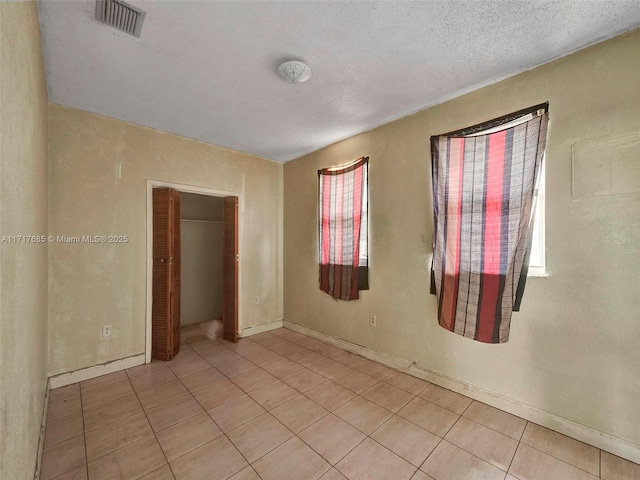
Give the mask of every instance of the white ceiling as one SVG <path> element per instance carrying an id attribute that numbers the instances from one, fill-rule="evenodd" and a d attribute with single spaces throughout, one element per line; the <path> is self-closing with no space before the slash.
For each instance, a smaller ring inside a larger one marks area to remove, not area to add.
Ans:
<path id="1" fill-rule="evenodd" d="M 615 0 L 439 1 L 400 2 L 384 1 L 162 1 L 128 0 L 148 13 L 139 39 L 113 29 L 94 20 L 95 0 L 40 0 L 39 9 L 49 101 L 197 139 L 284 162 L 389 121 L 562 56 L 640 25 L 640 1 Z M 276 76 L 276 65 L 287 59 L 305 60 L 313 71 L 308 82 L 291 86 Z"/>

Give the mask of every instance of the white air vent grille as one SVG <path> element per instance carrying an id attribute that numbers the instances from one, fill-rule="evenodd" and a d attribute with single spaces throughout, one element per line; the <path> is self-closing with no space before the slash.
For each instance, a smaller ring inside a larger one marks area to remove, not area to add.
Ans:
<path id="1" fill-rule="evenodd" d="M 139 38 L 141 29 L 146 14 L 147 13 L 120 0 L 96 0 L 96 19 L 106 24 Z"/>

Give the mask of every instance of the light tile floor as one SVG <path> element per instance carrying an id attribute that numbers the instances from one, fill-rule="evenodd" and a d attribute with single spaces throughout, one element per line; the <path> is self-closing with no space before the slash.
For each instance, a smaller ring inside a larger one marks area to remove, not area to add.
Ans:
<path id="1" fill-rule="evenodd" d="M 181 353 L 171 362 L 159 361 L 54 390 L 50 395 L 40 480 L 152 479 L 321 480 L 410 480 L 623 480 L 640 479 L 640 466 L 471 399 L 290 330 L 280 329 L 246 338 L 235 344 L 215 338 L 199 328 L 184 330 Z"/>

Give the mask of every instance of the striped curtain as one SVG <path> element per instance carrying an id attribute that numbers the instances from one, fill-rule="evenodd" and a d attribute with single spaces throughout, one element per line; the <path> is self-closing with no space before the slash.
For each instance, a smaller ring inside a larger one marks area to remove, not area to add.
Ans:
<path id="1" fill-rule="evenodd" d="M 319 177 L 319 246 L 320 268 L 320 289 L 335 298 L 345 300 L 354 300 L 359 298 L 359 269 L 362 277 L 361 263 L 364 263 L 360 250 L 363 240 L 366 249 L 366 220 L 362 213 L 367 211 L 367 197 L 366 193 L 368 166 L 368 157 L 362 157 L 352 164 L 339 168 L 327 168 L 318 171 Z"/>
<path id="2" fill-rule="evenodd" d="M 512 311 L 518 310 L 526 278 L 534 211 L 539 174 L 546 142 L 548 115 L 545 107 L 544 113 L 522 123 L 490 133 L 464 137 L 458 132 L 431 138 L 432 154 L 434 209 L 434 254 L 432 266 L 432 292 L 437 295 L 439 325 L 453 332 L 484 343 L 503 343 L 508 341 Z"/>

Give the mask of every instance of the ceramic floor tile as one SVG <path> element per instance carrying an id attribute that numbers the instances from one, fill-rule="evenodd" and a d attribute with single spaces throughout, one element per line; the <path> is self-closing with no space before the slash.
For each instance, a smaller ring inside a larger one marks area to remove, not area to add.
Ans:
<path id="1" fill-rule="evenodd" d="M 574 480 L 597 480 L 598 477 L 549 455 L 526 445 L 527 444 L 520 443 L 512 463 L 509 469 L 509 473 L 521 480 L 547 480 L 551 479 Z"/>
<path id="2" fill-rule="evenodd" d="M 154 436 L 154 438 L 137 442 L 98 459 L 88 464 L 89 480 L 130 480 L 137 479 L 157 470 L 167 462 L 157 441 Z"/>
<path id="3" fill-rule="evenodd" d="M 278 344 L 270 347 L 271 350 L 283 356 L 288 357 L 292 355 L 306 350 L 302 345 L 296 344 L 292 342 L 288 342 L 286 343 Z"/>
<path id="4" fill-rule="evenodd" d="M 222 431 L 207 414 L 203 412 L 157 433 L 157 438 L 164 453 L 168 461 L 170 462 L 222 435 Z"/>
<path id="5" fill-rule="evenodd" d="M 365 359 L 353 367 L 357 370 L 380 380 L 385 378 L 394 373 L 394 370 L 379 363 L 366 359 Z"/>
<path id="6" fill-rule="evenodd" d="M 515 416 L 503 411 L 473 400 L 473 402 L 464 413 L 465 417 L 490 428 L 519 441 L 523 433 L 527 423 L 524 419 Z"/>
<path id="7" fill-rule="evenodd" d="M 348 423 L 367 435 L 369 435 L 393 415 L 392 413 L 368 400 L 358 396 L 337 409 L 334 413 Z"/>
<path id="8" fill-rule="evenodd" d="M 357 394 L 361 393 L 380 381 L 378 379 L 356 370 L 350 369 L 338 375 L 331 380 Z"/>
<path id="9" fill-rule="evenodd" d="M 296 341 L 295 342 L 303 346 L 308 349 L 314 350 L 324 344 L 325 343 L 320 341 L 314 338 L 305 336 L 303 335 L 304 338 L 296 339 Z"/>
<path id="10" fill-rule="evenodd" d="M 139 441 L 154 438 L 154 434 L 144 413 L 139 413 L 91 431 L 86 433 L 86 443 L 87 461 L 90 462 L 121 448 Z"/>
<path id="11" fill-rule="evenodd" d="M 329 413 L 328 411 L 303 395 L 301 395 L 271 410 L 271 414 L 275 417 L 288 428 L 296 434 L 308 427 Z"/>
<path id="12" fill-rule="evenodd" d="M 55 477 L 51 480 L 88 480 L 87 473 L 87 465 L 82 465 L 71 470 L 61 475 Z"/>
<path id="13" fill-rule="evenodd" d="M 182 332 L 182 336 L 188 344 L 193 344 L 211 339 L 211 337 L 204 332 L 196 331 L 192 331 L 190 332 Z"/>
<path id="14" fill-rule="evenodd" d="M 212 385 L 219 382 L 226 380 L 226 377 L 219 372 L 216 368 L 211 367 L 197 373 L 183 377 L 180 380 L 189 391 L 193 393 L 198 390 Z"/>
<path id="15" fill-rule="evenodd" d="M 430 455 L 420 468 L 423 472 L 437 480 L 503 480 L 505 476 L 505 472 L 487 463 L 467 452 L 444 440 L 443 440 Z M 561 480 L 560 478 L 549 477 L 547 480 Z"/>
<path id="16" fill-rule="evenodd" d="M 232 476 L 229 480 L 261 480 L 259 476 L 251 466 L 248 466 L 236 474 Z"/>
<path id="17" fill-rule="evenodd" d="M 164 466 L 140 478 L 140 480 L 175 480 L 173 474 L 169 465 L 164 465 Z"/>
<path id="18" fill-rule="evenodd" d="M 161 385 L 168 382 L 177 380 L 177 378 L 171 370 L 167 368 L 168 369 L 157 369 L 130 379 L 132 385 L 135 391 L 138 392 Z"/>
<path id="19" fill-rule="evenodd" d="M 237 473 L 248 466 L 247 462 L 229 440 L 226 436 L 222 436 L 198 448 L 174 461 L 170 464 L 176 480 L 208 480 L 212 479 L 212 472 L 216 472 L 216 478 L 226 479 Z"/>
<path id="20" fill-rule="evenodd" d="M 411 479 L 412 480 L 436 480 L 431 477 L 427 475 L 423 472 L 419 470 L 418 470 Z"/>
<path id="21" fill-rule="evenodd" d="M 48 480 L 65 473 L 75 470 L 86 463 L 84 437 L 80 435 L 70 439 L 59 443 L 43 450 L 40 480 Z"/>
<path id="22" fill-rule="evenodd" d="M 302 393 L 303 393 L 325 382 L 326 378 L 306 368 L 297 371 L 282 378 L 281 380 L 290 386 Z"/>
<path id="23" fill-rule="evenodd" d="M 330 470 L 321 477 L 320 480 L 349 480 L 337 470 L 335 468 L 331 468 L 331 470 Z"/>
<path id="24" fill-rule="evenodd" d="M 91 408 L 114 400 L 135 393 L 128 377 L 126 379 L 106 385 L 93 388 L 87 391 L 82 391 L 82 408 L 85 409 Z"/>
<path id="25" fill-rule="evenodd" d="M 369 437 L 357 447 L 335 466 L 336 468 L 350 480 L 385 480 L 389 479 L 400 480 L 409 480 L 415 472 L 416 468 L 401 458 L 371 439 Z"/>
<path id="26" fill-rule="evenodd" d="M 331 381 L 326 381 L 326 382 L 306 392 L 304 394 L 328 410 L 333 411 L 356 396 L 355 393 Z"/>
<path id="27" fill-rule="evenodd" d="M 257 402 L 245 394 L 209 410 L 208 413 L 222 430 L 226 433 L 234 429 L 250 420 L 259 416 L 266 412 Z"/>
<path id="28" fill-rule="evenodd" d="M 299 364 L 285 358 L 265 365 L 263 367 L 264 370 L 278 378 L 281 378 L 301 369 L 305 367 Z"/>
<path id="29" fill-rule="evenodd" d="M 298 434 L 300 438 L 330 463 L 334 465 L 339 461 L 366 438 L 364 434 L 355 428 L 333 414 L 329 414 L 300 433 Z"/>
<path id="30" fill-rule="evenodd" d="M 217 368 L 222 374 L 229 378 L 237 376 L 249 372 L 259 367 L 257 365 L 244 358 L 241 358 L 236 360 L 222 364 L 218 365 Z"/>
<path id="31" fill-rule="evenodd" d="M 225 350 L 220 350 L 213 354 L 209 355 L 203 355 L 204 359 L 210 364 L 215 367 L 228 362 L 244 358 L 242 356 L 229 349 L 225 347 Z"/>
<path id="32" fill-rule="evenodd" d="M 322 344 L 312 349 L 330 358 L 341 354 L 345 351 L 340 348 L 330 344 L 322 342 Z"/>
<path id="33" fill-rule="evenodd" d="M 367 360 L 364 357 L 342 350 L 336 354 L 331 358 L 350 367 L 354 367 Z"/>
<path id="34" fill-rule="evenodd" d="M 291 438 L 293 434 L 270 414 L 266 413 L 254 419 L 227 433 L 228 437 L 247 460 L 252 463 L 267 453 Z"/>
<path id="35" fill-rule="evenodd" d="M 328 379 L 333 378 L 342 373 L 346 371 L 351 368 L 346 365 L 329 358 L 323 357 L 324 359 L 312 364 L 308 366 L 309 369 L 323 376 Z"/>
<path id="36" fill-rule="evenodd" d="M 444 437 L 460 416 L 439 406 L 416 397 L 398 412 L 400 416 L 424 429 L 429 431 L 440 437 Z"/>
<path id="37" fill-rule="evenodd" d="M 44 448 L 47 448 L 63 441 L 68 440 L 84 433 L 83 418 L 81 413 L 76 413 L 76 414 L 64 417 L 54 420 L 47 420 L 45 431 L 44 444 Z"/>
<path id="38" fill-rule="evenodd" d="M 533 423 L 528 423 L 522 438 L 522 442 L 534 448 L 589 472 L 597 476 L 600 476 L 600 451 L 596 448 Z"/>
<path id="39" fill-rule="evenodd" d="M 265 409 L 270 410 L 290 400 L 299 395 L 299 392 L 279 380 L 258 388 L 249 392 L 249 395 L 261 405 Z"/>
<path id="40" fill-rule="evenodd" d="M 481 459 L 507 472 L 517 448 L 518 442 L 509 437 L 463 417 L 461 417 L 446 435 L 445 440 L 475 455 Z"/>
<path id="41" fill-rule="evenodd" d="M 160 360 L 153 360 L 149 363 L 126 369 L 127 376 L 131 379 L 137 376 L 152 372 L 158 370 L 168 369 L 165 362 Z"/>
<path id="42" fill-rule="evenodd" d="M 179 379 L 180 378 L 208 369 L 210 365 L 206 360 L 196 353 L 184 354 L 176 356 L 172 361 L 167 362 L 167 365 Z"/>
<path id="43" fill-rule="evenodd" d="M 83 413 L 84 419 L 84 426 L 85 432 L 87 432 L 143 411 L 136 394 L 131 394 L 103 404 L 91 408 L 85 409 Z"/>
<path id="44" fill-rule="evenodd" d="M 255 353 L 246 355 L 246 359 L 257 365 L 262 367 L 268 364 L 284 359 L 284 357 L 272 351 L 268 350 L 265 352 Z"/>
<path id="45" fill-rule="evenodd" d="M 192 394 L 205 410 L 209 410 L 228 401 L 243 395 L 243 391 L 229 380 L 226 380 L 196 391 Z"/>
<path id="46" fill-rule="evenodd" d="M 205 413 L 203 408 L 190 394 L 164 403 L 156 407 L 147 410 L 146 413 L 149 421 L 154 431 L 157 432 L 176 424 L 201 413 Z"/>
<path id="47" fill-rule="evenodd" d="M 231 378 L 230 380 L 246 392 L 250 391 L 277 380 L 278 379 L 261 368 L 257 368 L 248 372 Z"/>
<path id="48" fill-rule="evenodd" d="M 439 386 L 432 384 L 420 393 L 419 397 L 425 400 L 429 401 L 460 415 L 467 409 L 472 402 L 470 398 Z"/>
<path id="49" fill-rule="evenodd" d="M 430 383 L 415 377 L 402 372 L 395 372 L 384 379 L 384 382 L 388 383 L 396 387 L 415 395 L 417 395 L 423 391 L 427 386 L 431 385 Z"/>
<path id="50" fill-rule="evenodd" d="M 403 407 L 415 397 L 413 395 L 384 382 L 379 382 L 361 394 L 365 398 L 381 406 L 394 413 L 398 412 Z"/>
<path id="51" fill-rule="evenodd" d="M 118 371 L 80 382 L 81 392 L 84 393 L 91 390 L 91 389 L 104 387 L 105 386 L 128 379 L 127 373 L 123 369 L 122 371 Z"/>
<path id="52" fill-rule="evenodd" d="M 78 413 L 82 413 L 82 407 L 80 394 L 54 401 L 50 401 L 48 405 L 47 417 L 47 421 L 55 420 L 72 415 L 77 415 Z"/>
<path id="53" fill-rule="evenodd" d="M 231 349 L 217 342 L 208 342 L 195 346 L 194 351 L 204 358 L 211 356 L 215 356 L 218 354 L 222 354 L 223 357 L 230 353 L 234 353 Z"/>
<path id="54" fill-rule="evenodd" d="M 240 343 L 234 348 L 231 347 L 234 351 L 244 357 L 257 354 L 266 353 L 268 349 L 255 342 L 248 343 Z"/>
<path id="55" fill-rule="evenodd" d="M 329 464 L 298 438 L 294 437 L 253 463 L 253 467 L 263 480 L 314 480 L 318 479 L 331 468 Z"/>
<path id="56" fill-rule="evenodd" d="M 395 453 L 418 468 L 438 444 L 441 439 L 435 435 L 398 416 L 394 416 L 375 431 L 371 436 L 371 438 Z"/>
<path id="57" fill-rule="evenodd" d="M 603 480 L 633 480 L 640 479 L 640 464 L 633 463 L 629 461 L 604 451 L 601 451 L 601 476 Z"/>
<path id="58" fill-rule="evenodd" d="M 76 383 L 70 385 L 50 390 L 49 395 L 49 402 L 52 402 L 75 396 L 80 394 L 80 383 Z"/>
<path id="59" fill-rule="evenodd" d="M 146 410 L 155 407 L 163 403 L 186 395 L 189 393 L 180 380 L 169 382 L 159 386 L 148 389 L 138 393 L 138 398 L 142 406 Z"/>
<path id="60" fill-rule="evenodd" d="M 306 367 L 313 364 L 326 359 L 323 355 L 313 351 L 304 349 L 305 350 L 289 356 L 289 359 Z"/>

